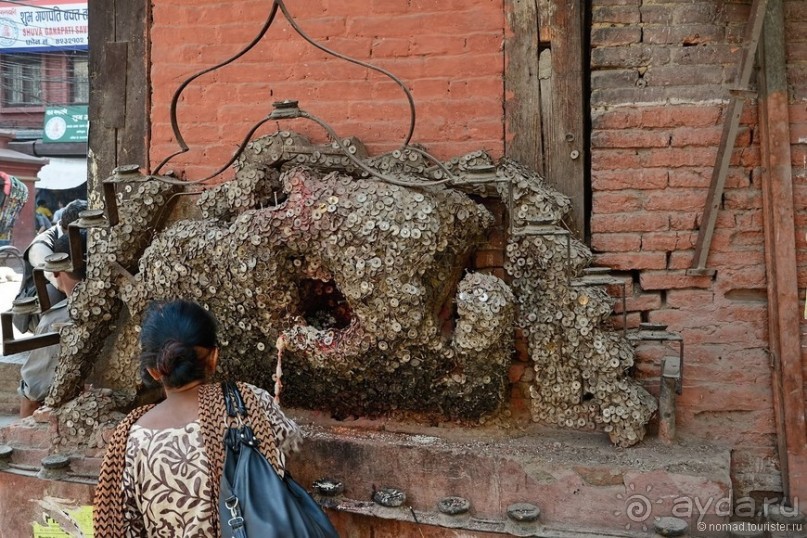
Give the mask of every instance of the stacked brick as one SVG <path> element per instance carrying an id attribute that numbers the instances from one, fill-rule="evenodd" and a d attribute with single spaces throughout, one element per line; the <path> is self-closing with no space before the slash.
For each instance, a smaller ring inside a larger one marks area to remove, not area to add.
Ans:
<path id="1" fill-rule="evenodd" d="M 684 392 L 679 401 L 679 433 L 684 437 L 712 440 L 734 446 L 733 476 L 739 492 L 780 490 L 767 340 L 766 291 L 760 162 L 755 100 L 746 103 L 707 264 L 716 270 L 715 277 L 686 275 L 685 270 L 691 266 L 700 218 L 703 212 L 723 123 L 724 106 L 740 60 L 740 49 L 752 2 L 649 0 L 595 0 L 593 4 L 592 53 L 592 247 L 599 263 L 623 271 L 633 289 L 627 300 L 628 324 L 635 327 L 641 320 L 666 324 L 683 335 L 687 347 Z M 804 207 L 805 153 L 807 114 L 805 105 L 807 62 L 807 4 L 786 0 L 785 13 L 792 124 L 796 207 Z M 663 350 L 650 348 L 640 351 L 639 374 L 656 377 Z M 800 211 L 797 224 L 800 250 L 804 249 L 805 213 Z M 807 277 L 802 265 L 801 278 Z"/>
<path id="2" fill-rule="evenodd" d="M 392 71 L 408 85 L 417 103 L 417 124 L 414 139 L 442 159 L 482 147 L 501 156 L 504 140 L 502 109 L 502 43 L 504 32 L 501 2 L 430 2 L 358 1 L 334 2 L 322 1 L 289 3 L 288 8 L 303 30 L 315 40 L 338 52 Z M 178 108 L 183 134 L 193 151 L 171 162 L 173 168 L 184 170 L 189 177 L 204 177 L 225 163 L 250 127 L 271 112 L 272 101 L 297 98 L 302 108 L 328 121 L 341 136 L 357 136 L 367 144 L 370 155 L 393 149 L 405 138 L 409 125 L 409 110 L 403 92 L 388 78 L 315 49 L 294 32 L 280 13 L 261 43 L 234 64 L 201 78 L 186 89 Z M 232 56 L 258 34 L 272 3 L 250 0 L 223 7 L 213 0 L 167 0 L 154 3 L 150 42 L 155 55 L 152 65 L 152 159 L 157 161 L 177 150 L 171 134 L 168 104 L 175 90 L 185 78 Z M 308 122 L 287 122 L 280 128 L 298 131 L 318 142 L 326 138 L 321 129 Z M 277 123 L 271 123 L 259 135 L 278 130 Z"/>

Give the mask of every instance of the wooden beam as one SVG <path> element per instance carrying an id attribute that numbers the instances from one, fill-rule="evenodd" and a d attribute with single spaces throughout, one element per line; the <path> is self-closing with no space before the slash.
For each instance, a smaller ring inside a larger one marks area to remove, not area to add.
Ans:
<path id="1" fill-rule="evenodd" d="M 586 19 L 586 2 L 582 0 L 552 0 L 551 23 L 552 28 L 551 55 L 552 70 L 551 79 L 552 105 L 551 110 L 552 122 L 544 143 L 547 164 L 546 177 L 549 183 L 572 200 L 572 210 L 566 220 L 573 231 L 581 238 L 586 236 L 586 182 L 585 175 L 588 147 L 584 116 L 589 109 L 584 98 L 585 90 L 584 77 L 588 77 L 588 69 L 584 67 L 587 37 L 584 27 Z"/>
<path id="2" fill-rule="evenodd" d="M 798 294 L 794 207 L 790 138 L 789 99 L 787 84 L 782 0 L 769 0 L 759 56 L 759 120 L 763 175 L 762 184 L 770 348 L 773 361 L 772 382 L 773 398 L 784 493 L 790 500 L 807 499 L 807 429 L 805 425 L 804 385 L 800 335 L 800 308 Z"/>
<path id="3" fill-rule="evenodd" d="M 89 133 L 89 189 L 101 194 L 101 181 L 110 175 L 113 169 L 122 164 L 139 164 L 147 168 L 149 136 L 150 94 L 148 35 L 150 20 L 150 3 L 146 0 L 111 0 L 107 2 L 92 2 L 88 5 L 90 12 L 89 43 L 90 98 L 90 117 L 95 118 Z"/>
<path id="4" fill-rule="evenodd" d="M 696 272 L 705 270 L 718 212 L 721 204 L 725 183 L 745 100 L 748 96 L 747 91 L 754 65 L 754 58 L 762 30 L 765 10 L 769 0 L 753 0 L 750 17 L 746 28 L 740 65 L 735 78 L 735 85 L 725 112 L 724 124 L 713 170 L 703 215 L 701 219 L 691 269 Z"/>
<path id="5" fill-rule="evenodd" d="M 539 48 L 539 16 L 537 0 L 506 0 L 505 5 L 505 12 L 509 29 L 508 36 L 505 42 L 505 61 L 506 69 L 504 81 L 506 98 L 505 105 L 505 155 L 545 175 L 542 127 L 541 95 L 538 60 Z"/>

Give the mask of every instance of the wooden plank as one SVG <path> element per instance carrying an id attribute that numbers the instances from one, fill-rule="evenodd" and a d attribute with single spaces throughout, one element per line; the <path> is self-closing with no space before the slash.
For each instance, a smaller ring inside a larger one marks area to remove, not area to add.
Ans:
<path id="1" fill-rule="evenodd" d="M 148 97 L 150 93 L 149 85 L 147 36 L 150 4 L 144 0 L 117 0 L 110 2 L 96 2 L 89 5 L 91 25 L 89 35 L 90 102 L 89 169 L 90 190 L 101 193 L 100 182 L 111 174 L 112 170 L 120 164 L 134 163 L 147 165 L 149 108 Z"/>
<path id="2" fill-rule="evenodd" d="M 680 357 L 665 357 L 662 362 L 662 373 L 659 391 L 659 403 L 658 414 L 659 418 L 658 435 L 659 439 L 666 444 L 673 444 L 676 434 L 676 397 L 677 387 L 680 381 L 681 377 L 680 365 L 681 361 Z"/>
<path id="3" fill-rule="evenodd" d="M 506 0 L 505 5 L 505 14 L 511 31 L 505 42 L 505 59 L 506 69 L 504 82 L 506 99 L 505 104 L 505 116 L 507 137 L 505 137 L 505 155 L 539 172 L 544 175 L 544 162 L 543 139 L 541 129 L 541 99 L 538 62 L 538 8 L 536 0 Z"/>
<path id="4" fill-rule="evenodd" d="M 14 340 L 3 340 L 3 355 L 9 355 L 30 351 L 40 348 L 59 344 L 60 340 L 60 334 L 56 332 L 33 336 L 25 337 Z"/>
<path id="5" fill-rule="evenodd" d="M 103 120 L 105 109 L 105 103 L 115 72 L 115 66 L 107 65 L 106 43 L 114 40 L 115 2 L 89 2 L 88 6 L 90 23 L 88 36 L 89 44 L 89 69 L 90 91 L 89 110 L 90 124 L 88 146 L 88 195 L 92 192 L 101 193 L 100 180 L 108 176 L 116 165 L 116 141 L 114 129 L 106 126 Z"/>
<path id="6" fill-rule="evenodd" d="M 790 500 L 807 499 L 807 427 L 805 423 L 804 385 L 800 339 L 800 308 L 798 295 L 794 205 L 791 159 L 789 108 L 784 39 L 781 29 L 784 25 L 782 0 L 769 0 L 760 50 L 760 68 L 758 76 L 759 100 L 759 125 L 763 175 L 763 205 L 770 347 L 773 359 L 772 382 L 773 398 L 784 493 Z"/>
<path id="7" fill-rule="evenodd" d="M 735 144 L 740 119 L 746 96 L 732 95 L 725 113 L 724 127 L 722 132 L 703 215 L 701 219 L 692 265 L 693 269 L 700 270 L 705 269 L 714 229 L 722 197 L 732 152 Z M 740 65 L 735 78 L 735 90 L 746 91 L 753 71 L 754 57 L 762 30 L 765 8 L 769 0 L 753 0 L 750 18 L 746 28 Z"/>
<path id="8" fill-rule="evenodd" d="M 551 15 L 553 7 L 551 0 L 538 0 L 538 20 L 539 42 L 542 44 L 549 44 L 552 40 L 552 34 Z"/>
<path id="9" fill-rule="evenodd" d="M 553 30 L 551 46 L 552 52 L 552 120 L 545 144 L 547 159 L 547 180 L 572 200 L 571 214 L 567 217 L 568 223 L 578 237 L 584 237 L 586 230 L 586 191 L 585 168 L 587 159 L 585 155 L 588 149 L 584 115 L 588 109 L 586 105 L 584 78 L 587 72 L 584 68 L 584 42 L 585 1 L 581 0 L 552 0 L 550 19 Z"/>
<path id="10" fill-rule="evenodd" d="M 117 131 L 126 125 L 126 74 L 125 67 L 128 55 L 128 43 L 124 41 L 104 42 L 104 69 L 109 71 L 111 75 L 105 82 L 104 97 L 100 104 L 101 115 L 100 119 L 103 125 L 109 129 Z"/>
<path id="11" fill-rule="evenodd" d="M 150 20 L 150 2 L 143 0 L 129 0 L 125 2 L 118 0 L 116 4 L 117 12 L 115 22 L 115 31 L 116 41 L 128 41 L 128 56 L 125 65 L 125 125 L 117 131 L 117 165 L 136 164 L 148 168 L 148 156 L 150 104 L 149 48 L 146 37 L 148 33 L 146 22 Z"/>
<path id="12" fill-rule="evenodd" d="M 539 105 L 541 109 L 541 130 L 544 135 L 544 146 L 546 143 L 545 134 L 550 132 L 553 123 L 552 104 L 552 50 L 547 48 L 541 51 L 539 55 L 539 75 L 540 101 Z M 539 171 L 545 178 L 548 175 L 547 164 L 548 157 L 544 148 L 542 167 Z"/>

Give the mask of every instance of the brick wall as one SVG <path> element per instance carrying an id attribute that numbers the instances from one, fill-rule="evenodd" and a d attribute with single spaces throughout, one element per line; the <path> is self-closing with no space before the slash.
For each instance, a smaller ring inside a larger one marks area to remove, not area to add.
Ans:
<path id="1" fill-rule="evenodd" d="M 747 102 L 707 265 L 717 270 L 715 278 L 686 276 L 684 270 L 689 267 L 724 120 L 723 109 L 727 96 L 724 85 L 733 82 L 740 57 L 740 45 L 752 2 L 651 0 L 594 0 L 592 38 L 592 247 L 598 254 L 598 262 L 625 272 L 631 278 L 633 290 L 628 302 L 629 324 L 643 320 L 662 323 L 683 334 L 686 344 L 685 390 L 679 401 L 679 432 L 684 438 L 712 440 L 733 445 L 733 476 L 740 495 L 751 490 L 768 491 L 780 489 L 768 352 L 761 180 L 755 101 Z M 807 4 L 786 0 L 786 35 L 792 104 L 793 155 L 797 209 L 805 204 L 807 109 Z M 800 278 L 806 278 L 804 250 L 805 210 L 798 216 Z M 650 349 L 643 351 L 640 372 L 656 371 L 661 351 Z"/>
<path id="2" fill-rule="evenodd" d="M 413 140 L 425 144 L 437 157 L 450 157 L 482 147 L 499 156 L 503 152 L 502 77 L 503 0 L 427 2 L 384 0 L 336 2 L 321 1 L 288 3 L 288 7 L 301 27 L 313 38 L 336 51 L 390 70 L 409 85 L 417 104 L 417 126 Z M 298 98 L 301 107 L 330 123 L 341 136 L 359 136 L 373 153 L 393 149 L 408 133 L 408 105 L 400 88 L 381 75 L 324 54 L 302 40 L 280 14 L 263 41 L 236 63 L 198 80 L 184 92 L 178 115 L 188 144 L 195 150 L 177 159 L 171 168 L 185 171 L 190 178 L 208 174 L 226 162 L 249 128 L 271 111 L 272 101 Z M 172 93 L 188 75 L 228 58 L 258 34 L 271 4 L 253 0 L 226 4 L 209 0 L 167 0 L 154 3 L 151 35 L 153 100 L 151 161 L 156 162 L 176 150 L 169 123 L 169 105 Z M 299 120 L 265 126 L 264 133 L 293 128 L 319 141 L 326 139 L 320 128 Z"/>
<path id="3" fill-rule="evenodd" d="M 717 270 L 715 277 L 687 276 L 722 128 L 727 85 L 733 81 L 740 57 L 740 46 L 751 0 L 593 0 L 591 39 L 592 200 L 591 243 L 599 264 L 613 267 L 628 281 L 627 321 L 633 327 L 643 320 L 667 324 L 686 338 L 685 387 L 679 402 L 679 433 L 685 441 L 712 441 L 732 446 L 736 494 L 780 490 L 767 337 L 766 296 L 756 101 L 746 105 L 707 265 Z M 502 110 L 503 28 L 502 0 L 427 2 L 375 1 L 331 3 L 325 1 L 290 5 L 302 28 L 330 47 L 393 71 L 411 87 L 419 109 L 415 139 L 443 158 L 482 147 L 500 156 L 504 139 Z M 382 76 L 329 57 L 304 43 L 280 17 L 265 40 L 234 65 L 198 80 L 185 91 L 178 115 L 192 152 L 177 158 L 170 167 L 198 178 L 225 162 L 248 128 L 268 112 L 272 100 L 299 98 L 302 107 L 332 124 L 340 134 L 360 136 L 374 154 L 394 147 L 407 131 L 407 107 L 396 87 Z M 153 96 L 151 158 L 154 163 L 175 150 L 167 114 L 171 95 L 184 78 L 233 54 L 259 31 L 268 5 L 250 0 L 226 6 L 207 0 L 165 0 L 154 4 L 151 35 Z M 785 0 L 788 74 L 792 89 L 791 121 L 796 208 L 807 207 L 807 4 L 799 0 Z M 652 390 L 661 357 L 670 351 L 648 345 L 640 350 L 639 374 Z M 807 208 L 797 212 L 800 288 L 807 287 L 805 239 Z M 316 140 L 325 139 L 318 129 L 299 121 L 267 125 L 263 133 L 285 128 L 306 132 Z M 477 267 L 491 269 L 501 257 L 493 246 L 497 239 L 476 260 Z"/>

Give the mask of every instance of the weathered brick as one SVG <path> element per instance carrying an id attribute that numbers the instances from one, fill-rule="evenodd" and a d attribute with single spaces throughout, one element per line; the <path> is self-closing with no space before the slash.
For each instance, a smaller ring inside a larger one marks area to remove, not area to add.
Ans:
<path id="1" fill-rule="evenodd" d="M 642 167 L 642 161 L 637 151 L 628 149 L 597 149 L 592 152 L 592 170 L 608 170 L 637 169 Z"/>
<path id="2" fill-rule="evenodd" d="M 636 45 L 627 47 L 604 47 L 592 49 L 591 68 L 610 67 L 622 68 L 641 67 L 649 65 L 659 65 L 667 63 L 670 57 L 670 53 L 669 49 L 642 45 Z"/>
<path id="3" fill-rule="evenodd" d="M 602 252 L 626 252 L 637 251 L 641 249 L 642 236 L 637 233 L 598 233 L 591 236 L 591 246 L 592 250 Z"/>
<path id="4" fill-rule="evenodd" d="M 666 148 L 662 150 L 642 152 L 642 162 L 647 166 L 656 168 L 667 167 L 671 168 L 684 167 L 699 167 L 708 166 L 714 164 L 717 148 Z"/>
<path id="5" fill-rule="evenodd" d="M 592 126 L 595 131 L 601 129 L 616 129 L 637 127 L 642 125 L 642 109 L 636 107 L 626 108 L 592 108 L 591 114 L 592 122 Z"/>
<path id="6" fill-rule="evenodd" d="M 643 293 L 636 295 L 629 295 L 626 298 L 626 312 L 635 312 L 655 310 L 662 308 L 663 304 L 660 293 Z M 616 299 L 614 306 L 614 313 L 622 313 L 622 300 Z"/>
<path id="7" fill-rule="evenodd" d="M 668 171 L 664 169 L 644 168 L 637 169 L 601 170 L 592 173 L 592 186 L 595 191 L 600 191 L 630 189 L 646 190 L 661 189 L 667 187 L 668 177 Z"/>
<path id="8" fill-rule="evenodd" d="M 692 267 L 692 263 L 694 259 L 694 250 L 689 250 L 685 251 L 679 251 L 671 252 L 667 266 L 667 269 L 675 270 L 676 269 L 688 269 Z"/>
<path id="9" fill-rule="evenodd" d="M 627 213 L 604 215 L 594 214 L 591 219 L 591 227 L 592 233 L 659 231 L 669 230 L 669 216 L 664 214 L 641 212 L 639 213 Z"/>
<path id="10" fill-rule="evenodd" d="M 695 47 L 684 47 L 671 50 L 670 63 L 678 65 L 715 65 L 713 64 L 729 65 L 738 64 L 740 57 L 740 48 L 723 43 L 710 43 Z"/>
<path id="11" fill-rule="evenodd" d="M 667 147 L 670 143 L 670 134 L 660 131 L 652 131 L 644 129 L 639 129 L 635 130 L 598 130 L 591 135 L 592 148 L 654 148 Z"/>
<path id="12" fill-rule="evenodd" d="M 641 22 L 641 17 L 639 7 L 635 5 L 596 5 L 592 11 L 592 19 L 595 24 L 609 23 L 626 24 L 633 24 Z"/>
<path id="13" fill-rule="evenodd" d="M 724 81 L 724 77 L 722 69 L 715 69 L 714 66 L 707 65 L 703 66 L 699 65 L 686 66 L 678 65 L 666 65 L 664 66 L 650 66 L 643 77 L 649 86 L 680 86 L 684 80 L 693 85 L 703 85 L 707 84 L 714 85 L 722 84 Z"/>
<path id="14" fill-rule="evenodd" d="M 645 127 L 670 128 L 679 126 L 698 127 L 721 125 L 721 108 L 713 105 L 705 106 L 696 106 L 683 105 L 679 106 L 650 106 L 642 108 L 642 116 L 641 125 Z"/>
<path id="15" fill-rule="evenodd" d="M 593 212 L 598 214 L 621 213 L 634 211 L 642 209 L 644 196 L 641 191 L 604 191 L 595 193 L 593 197 Z"/>
<path id="16" fill-rule="evenodd" d="M 668 213 L 670 228 L 672 230 L 690 231 L 699 227 L 702 211 L 692 212 L 679 212 Z M 717 225 L 720 226 L 720 217 L 725 218 L 725 215 L 719 215 Z"/>
<path id="17" fill-rule="evenodd" d="M 641 312 L 630 312 L 625 316 L 618 314 L 611 316 L 610 320 L 615 330 L 624 328 L 630 329 L 634 329 L 639 327 L 639 325 L 642 321 Z"/>
<path id="18" fill-rule="evenodd" d="M 689 249 L 694 247 L 697 239 L 697 233 L 693 232 L 671 231 L 666 232 L 646 232 L 641 235 L 641 249 L 653 251 L 658 250 L 667 251 L 684 250 Z"/>
<path id="19" fill-rule="evenodd" d="M 621 46 L 635 44 L 640 42 L 642 34 L 641 28 L 634 25 L 626 26 L 596 26 L 592 29 L 591 36 L 591 43 L 593 47 L 606 46 Z"/>
<path id="20" fill-rule="evenodd" d="M 726 36 L 726 32 L 723 28 L 707 24 L 683 24 L 679 25 L 668 26 L 656 25 L 645 25 L 643 33 L 643 42 L 651 44 L 673 44 L 689 46 L 722 41 Z"/>
<path id="21" fill-rule="evenodd" d="M 608 70 L 596 71 L 591 74 L 591 84 L 593 89 L 622 87 L 629 86 L 634 86 L 639 78 L 638 71 L 631 69 L 622 70 L 616 69 L 610 69 Z"/>
<path id="22" fill-rule="evenodd" d="M 712 286 L 712 277 L 708 276 L 693 276 L 687 275 L 685 271 L 643 271 L 640 275 L 640 285 L 643 290 L 661 290 L 691 288 L 708 288 Z"/>
<path id="23" fill-rule="evenodd" d="M 646 24 L 656 24 L 675 25 L 693 23 L 702 23 L 709 24 L 714 20 L 716 8 L 714 4 L 710 3 L 694 3 L 683 5 L 655 4 L 643 4 L 641 8 L 642 22 Z"/>
<path id="24" fill-rule="evenodd" d="M 706 289 L 670 289 L 666 294 L 666 306 L 670 308 L 679 308 L 683 309 L 700 308 L 707 308 L 714 304 L 715 299 L 715 295 L 714 291 Z"/>
<path id="25" fill-rule="evenodd" d="M 616 270 L 665 269 L 667 264 L 665 252 L 634 252 L 630 253 L 624 252 L 618 253 L 604 253 L 595 255 L 596 264 L 611 267 Z"/>
<path id="26" fill-rule="evenodd" d="M 644 208 L 649 211 L 702 211 L 705 204 L 707 193 L 704 191 L 668 188 L 668 189 L 646 193 L 644 201 Z"/>
<path id="27" fill-rule="evenodd" d="M 762 209 L 762 194 L 760 190 L 742 189 L 733 189 L 725 191 L 723 198 L 723 206 L 727 209 Z"/>

